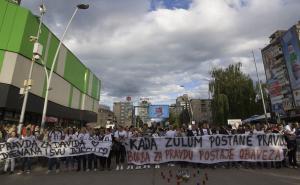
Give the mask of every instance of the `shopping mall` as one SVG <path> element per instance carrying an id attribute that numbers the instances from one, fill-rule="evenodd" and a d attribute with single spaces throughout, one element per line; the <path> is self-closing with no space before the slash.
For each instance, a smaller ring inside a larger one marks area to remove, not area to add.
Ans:
<path id="1" fill-rule="evenodd" d="M 31 62 L 33 47 L 33 42 L 28 38 L 37 34 L 40 19 L 27 9 L 16 4 L 4 0 L 0 0 L 0 95 L 0 123 L 13 122 L 17 123 L 19 119 L 24 95 L 20 95 L 20 89 L 24 87 L 24 80 L 28 78 Z M 67 47 L 63 45 L 60 50 L 52 78 L 49 94 L 49 101 L 47 113 L 47 118 L 48 122 L 57 122 L 61 124 L 69 123 L 78 124 L 83 124 L 97 121 L 97 112 L 99 103 L 101 82 L 97 76 L 90 71 Z M 40 59 L 33 65 L 32 84 L 28 100 L 25 117 L 25 122 L 36 123 L 40 123 L 42 115 L 45 94 L 46 92 L 46 74 Z M 42 57 L 49 71 L 60 40 L 51 32 L 47 26 L 42 25 L 39 41 L 43 46 Z"/>

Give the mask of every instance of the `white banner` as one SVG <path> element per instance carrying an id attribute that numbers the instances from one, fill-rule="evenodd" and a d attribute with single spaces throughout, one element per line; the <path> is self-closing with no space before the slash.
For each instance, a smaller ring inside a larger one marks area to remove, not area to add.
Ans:
<path id="1" fill-rule="evenodd" d="M 20 141 L 12 142 L 0 143 L 0 160 L 4 160 L 9 158 L 28 157 L 36 157 L 41 156 L 51 158 L 58 157 L 62 157 L 73 156 L 92 153 L 98 156 L 108 157 L 111 147 L 112 143 L 110 142 L 91 140 L 80 141 L 80 140 L 65 141 L 55 142 L 44 142 L 33 140 L 18 140 Z"/>
<path id="2" fill-rule="evenodd" d="M 174 161 L 181 161 L 197 163 L 212 163 L 234 161 L 280 161 L 284 159 L 283 149 L 284 149 L 286 145 L 283 135 L 270 134 L 268 135 L 214 135 L 208 136 L 188 137 L 166 138 L 132 138 L 126 143 L 127 157 L 129 163 L 140 165 L 145 164 L 156 164 Z"/>

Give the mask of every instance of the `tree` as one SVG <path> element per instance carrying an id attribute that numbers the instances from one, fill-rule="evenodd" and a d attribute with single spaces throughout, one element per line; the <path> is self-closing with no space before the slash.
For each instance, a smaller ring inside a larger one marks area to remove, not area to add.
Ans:
<path id="1" fill-rule="evenodd" d="M 227 119 L 243 119 L 251 116 L 257 112 L 258 104 L 255 102 L 256 94 L 252 79 L 241 71 L 242 63 L 232 64 L 225 69 L 221 68 L 214 68 L 210 73 L 213 80 L 209 83 L 209 89 L 212 94 L 212 105 L 213 119 L 215 123 L 224 124 L 226 123 Z"/>
<path id="2" fill-rule="evenodd" d="M 229 108 L 228 99 L 226 95 L 224 94 L 216 94 L 213 99 L 212 102 L 212 114 L 214 123 L 215 123 L 221 126 L 221 125 L 226 124 L 228 118 L 228 114 Z"/>
<path id="3" fill-rule="evenodd" d="M 137 126 L 142 127 L 143 126 L 143 122 L 140 116 L 136 116 L 136 125 L 139 125 Z"/>
<path id="4" fill-rule="evenodd" d="M 179 116 L 180 124 L 189 124 L 190 122 L 190 118 L 189 111 L 187 109 L 183 109 Z"/>

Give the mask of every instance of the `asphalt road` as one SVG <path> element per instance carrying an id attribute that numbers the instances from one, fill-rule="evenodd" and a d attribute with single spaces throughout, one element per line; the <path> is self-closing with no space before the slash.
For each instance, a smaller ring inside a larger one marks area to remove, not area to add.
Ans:
<path id="1" fill-rule="evenodd" d="M 101 171 L 93 172 L 64 172 L 48 174 L 45 173 L 46 169 L 35 169 L 30 175 L 19 175 L 15 174 L 11 175 L 6 174 L 4 175 L 0 175 L 0 184 L 3 185 L 76 185 L 151 185 L 197 185 L 198 183 L 202 185 L 205 178 L 205 172 L 208 178 L 204 185 L 300 185 L 300 169 L 242 169 L 200 169 L 198 175 L 198 170 L 193 168 L 188 168 L 191 177 L 189 178 L 188 182 L 177 182 L 176 174 L 180 168 L 176 167 L 169 167 L 165 166 L 159 169 L 145 169 L 139 170 L 109 171 L 99 172 Z M 170 177 L 170 172 L 171 170 L 172 177 Z"/>

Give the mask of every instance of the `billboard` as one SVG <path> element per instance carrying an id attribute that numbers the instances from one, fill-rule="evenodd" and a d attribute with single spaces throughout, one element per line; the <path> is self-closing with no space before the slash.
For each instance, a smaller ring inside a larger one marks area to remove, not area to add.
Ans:
<path id="1" fill-rule="evenodd" d="M 150 118 L 168 118 L 169 116 L 169 106 L 167 105 L 149 105 L 148 112 Z"/>
<path id="2" fill-rule="evenodd" d="M 282 70 L 277 66 L 281 66 L 277 64 L 281 62 L 283 63 L 283 61 L 277 60 L 276 61 L 276 57 L 279 53 L 278 45 L 273 44 L 275 45 L 270 45 L 264 49 L 262 51 L 263 62 L 265 70 L 267 83 L 267 87 L 269 92 L 270 98 L 271 99 L 272 111 L 277 113 L 280 114 L 284 114 L 282 103 L 283 94 L 282 93 L 283 86 L 282 79 L 283 77 L 279 75 L 278 71 Z"/>
<path id="3" fill-rule="evenodd" d="M 300 106 L 300 96 L 298 96 L 300 88 L 300 54 L 299 39 L 297 31 L 295 26 L 294 26 L 288 30 L 284 35 L 282 38 L 282 48 L 286 63 L 286 65 L 289 77 L 292 90 L 293 90 L 294 98 L 295 105 L 298 107 Z"/>

